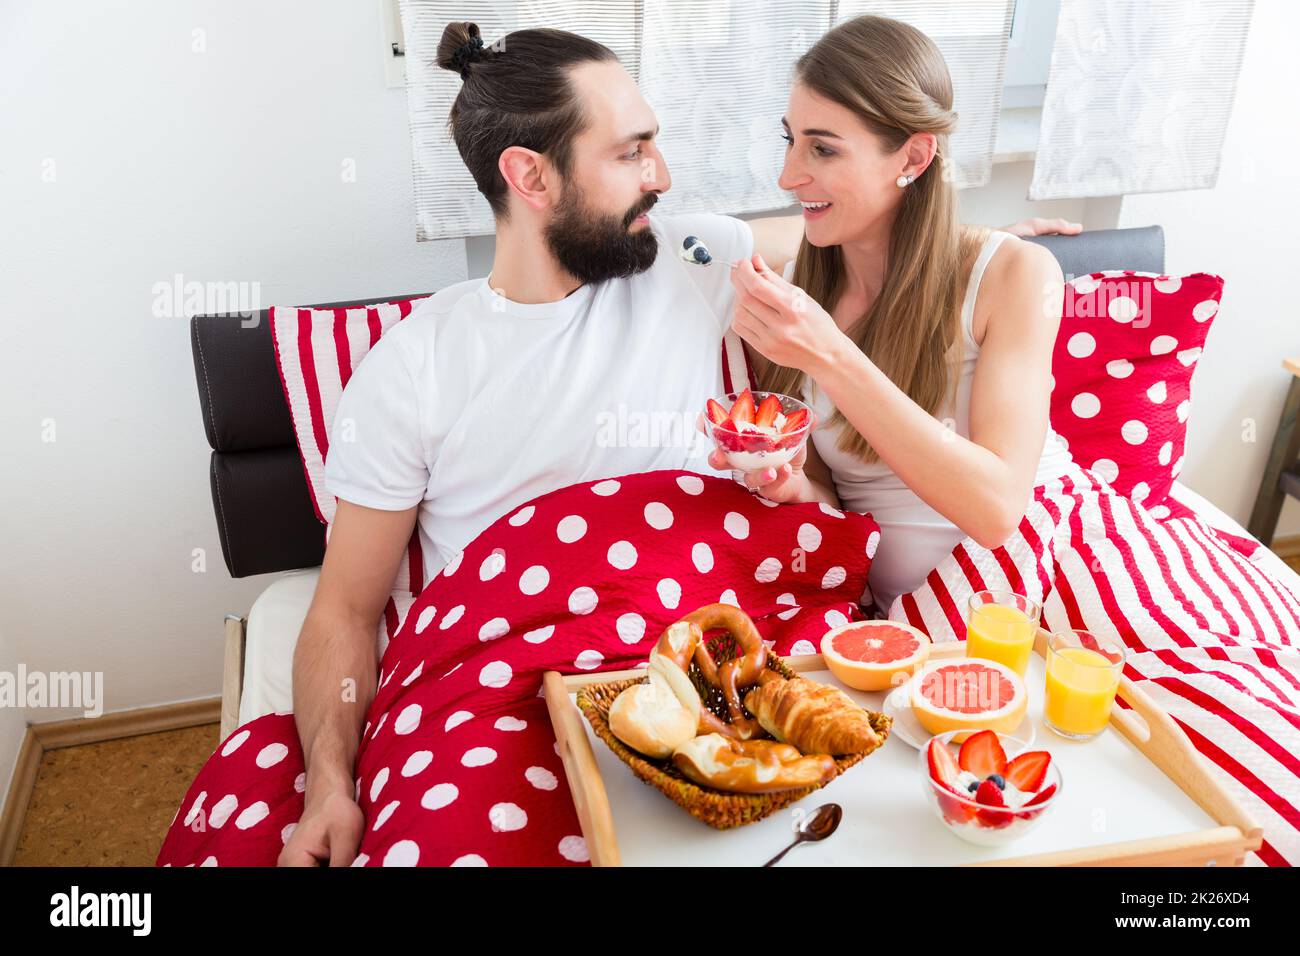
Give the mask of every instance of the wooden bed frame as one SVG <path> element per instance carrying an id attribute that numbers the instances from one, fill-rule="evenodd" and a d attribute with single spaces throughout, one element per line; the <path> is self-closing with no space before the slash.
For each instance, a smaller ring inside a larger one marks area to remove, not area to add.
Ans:
<path id="1" fill-rule="evenodd" d="M 232 614 L 225 617 L 225 630 L 223 676 L 221 700 L 220 737 L 223 742 L 238 726 L 243 684 L 247 618 Z"/>
<path id="2" fill-rule="evenodd" d="M 1267 546 L 1271 545 L 1284 503 L 1288 496 L 1300 499 L 1300 357 L 1284 359 L 1283 366 L 1292 376 L 1263 474 L 1247 529 L 1249 533 Z"/>

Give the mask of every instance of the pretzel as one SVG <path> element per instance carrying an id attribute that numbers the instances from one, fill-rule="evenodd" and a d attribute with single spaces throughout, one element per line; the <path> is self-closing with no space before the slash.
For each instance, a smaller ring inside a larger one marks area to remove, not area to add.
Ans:
<path id="1" fill-rule="evenodd" d="M 739 741 L 715 735 L 701 735 L 674 750 L 673 762 L 688 778 L 702 785 L 730 792 L 760 793 L 819 786 L 835 775 L 835 759 L 825 754 L 805 756 L 794 746 L 770 740 L 753 740 Z"/>
<path id="2" fill-rule="evenodd" d="M 663 654 L 686 673 L 693 659 L 708 683 L 721 689 L 728 707 L 730 723 L 721 720 L 706 707 L 700 710 L 699 734 L 717 733 L 734 740 L 748 740 L 766 733 L 757 720 L 745 717 L 739 689 L 782 679 L 766 668 L 767 649 L 752 621 L 742 610 L 730 604 L 711 604 L 698 609 L 667 628 L 656 646 L 655 653 Z M 741 654 L 719 666 L 713 660 L 704 641 L 703 633 L 716 628 L 726 629 L 739 646 Z"/>

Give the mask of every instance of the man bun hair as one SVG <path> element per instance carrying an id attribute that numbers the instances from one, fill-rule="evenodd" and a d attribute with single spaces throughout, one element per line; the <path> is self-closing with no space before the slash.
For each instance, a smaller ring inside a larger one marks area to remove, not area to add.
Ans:
<path id="1" fill-rule="evenodd" d="M 449 129 L 464 163 L 498 219 L 508 218 L 507 186 L 497 166 L 502 152 L 515 145 L 546 155 L 562 175 L 569 175 L 573 139 L 586 128 L 586 120 L 577 94 L 570 81 L 570 69 L 588 62 L 618 61 L 610 48 L 580 35 L 549 28 L 518 30 L 485 47 L 478 25 L 470 22 L 450 22 L 445 28 L 436 53 L 437 66 L 458 73 L 464 81 L 449 114 Z"/>
<path id="2" fill-rule="evenodd" d="M 485 57 L 486 53 L 479 27 L 471 22 L 452 22 L 447 25 L 438 46 L 436 54 L 436 62 L 439 67 L 459 74 L 463 80 L 469 78 L 471 65 Z"/>

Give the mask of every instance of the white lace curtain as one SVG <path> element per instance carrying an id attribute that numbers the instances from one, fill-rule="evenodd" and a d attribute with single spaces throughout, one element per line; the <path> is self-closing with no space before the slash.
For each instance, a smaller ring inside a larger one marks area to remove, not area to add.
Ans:
<path id="1" fill-rule="evenodd" d="M 1245 0 L 1062 0 L 1029 199 L 1034 200 L 1209 188 L 1216 184 L 1223 144 L 1254 3 Z"/>
<path id="2" fill-rule="evenodd" d="M 674 184 L 659 207 L 668 212 L 708 211 L 732 214 L 784 208 L 791 198 L 776 186 L 784 149 L 779 134 L 794 60 L 833 24 L 868 12 L 911 22 L 932 37 L 946 59 L 952 76 L 959 129 L 952 139 L 952 178 L 961 188 L 987 183 L 996 136 L 1012 0 L 655 0 L 401 0 L 419 241 L 492 233 L 494 221 L 447 132 L 447 118 L 461 79 L 435 65 L 435 50 L 447 22 L 464 19 L 477 23 L 487 44 L 515 29 L 548 26 L 583 34 L 610 47 L 636 79 L 661 122 L 659 145 L 671 169 Z"/>

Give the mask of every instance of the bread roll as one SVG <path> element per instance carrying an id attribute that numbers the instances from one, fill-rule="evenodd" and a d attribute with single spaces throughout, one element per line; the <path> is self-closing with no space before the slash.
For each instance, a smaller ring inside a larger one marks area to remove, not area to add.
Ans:
<path id="1" fill-rule="evenodd" d="M 608 721 L 612 733 L 626 745 L 649 757 L 660 759 L 670 756 L 673 751 L 696 735 L 702 705 L 698 693 L 685 673 L 664 655 L 653 653 L 650 658 L 646 683 L 637 684 L 627 688 L 615 699 L 609 710 Z"/>

